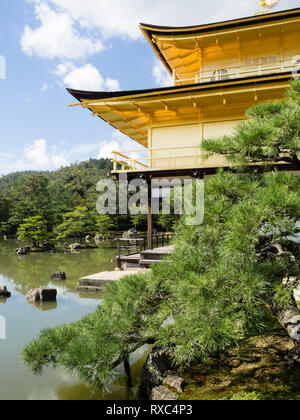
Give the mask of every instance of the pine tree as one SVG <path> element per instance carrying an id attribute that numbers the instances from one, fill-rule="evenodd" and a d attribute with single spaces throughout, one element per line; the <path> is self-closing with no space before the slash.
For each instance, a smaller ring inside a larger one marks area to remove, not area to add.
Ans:
<path id="1" fill-rule="evenodd" d="M 18 231 L 19 240 L 25 242 L 29 241 L 34 247 L 40 247 L 43 242 L 47 241 L 50 237 L 50 235 L 47 230 L 47 222 L 43 220 L 43 218 L 39 216 L 34 216 L 36 217 L 31 217 L 24 220 L 24 223 L 21 224 Z"/>
<path id="2" fill-rule="evenodd" d="M 115 223 L 111 216 L 107 215 L 98 215 L 96 219 L 96 228 L 100 234 L 105 235 L 107 235 L 109 232 L 114 230 L 115 228 Z"/>
<path id="3" fill-rule="evenodd" d="M 295 341 L 294 358 L 300 360 L 299 353 L 300 332 L 298 323 L 299 315 L 293 296 L 293 288 L 300 284 L 300 248 L 294 239 L 297 229 L 296 225 L 300 218 L 300 178 L 293 173 L 281 172 L 274 167 L 274 163 L 290 164 L 291 170 L 299 165 L 299 155 L 300 81 L 294 81 L 285 101 L 258 105 L 248 112 L 249 120 L 241 125 L 231 137 L 205 141 L 205 149 L 210 156 L 216 153 L 225 154 L 239 172 L 220 171 L 205 182 L 205 220 L 201 226 L 187 226 L 183 216 L 177 229 L 175 251 L 170 261 L 153 267 L 152 273 L 127 277 L 117 284 L 106 287 L 102 306 L 95 313 L 74 324 L 43 331 L 38 339 L 27 346 L 23 353 L 24 360 L 37 374 L 46 366 L 60 365 L 74 371 L 84 380 L 99 385 L 105 385 L 113 376 L 113 369 L 121 361 L 126 359 L 131 351 L 146 343 L 152 342 L 160 349 L 170 352 L 176 365 L 204 362 L 209 358 L 243 343 L 246 338 L 270 332 L 275 315 Z"/>
<path id="4" fill-rule="evenodd" d="M 83 235 L 95 230 L 95 224 L 94 215 L 90 212 L 89 212 L 87 207 L 81 206 L 77 206 L 74 211 L 67 213 L 63 215 L 63 223 L 56 228 L 57 232 L 57 240 L 64 239 L 68 237 L 75 237 L 79 241 Z"/>

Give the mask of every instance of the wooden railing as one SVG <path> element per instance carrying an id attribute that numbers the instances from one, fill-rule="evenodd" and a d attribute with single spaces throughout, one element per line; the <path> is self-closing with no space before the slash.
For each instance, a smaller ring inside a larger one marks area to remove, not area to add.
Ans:
<path id="1" fill-rule="evenodd" d="M 125 239 L 126 238 L 118 238 L 114 240 L 117 242 L 117 256 L 113 260 L 113 262 L 116 262 L 119 269 L 123 268 L 122 267 L 122 256 L 123 258 L 134 256 L 143 252 L 147 250 L 148 235 L 144 235 L 146 236 L 141 237 Z M 154 235 L 152 241 L 156 248 L 160 246 L 164 247 L 166 245 L 170 245 L 174 237 L 174 233 L 159 233 Z M 122 252 L 125 251 L 125 254 Z"/>
<path id="2" fill-rule="evenodd" d="M 243 78 L 259 75 L 266 75 L 288 71 L 294 71 L 295 64 L 291 61 L 293 60 L 279 61 L 278 58 L 276 64 L 263 64 L 253 65 L 248 67 L 244 66 L 240 66 L 228 68 L 224 67 L 224 70 L 226 70 L 226 74 L 222 74 L 218 71 L 222 69 L 222 65 L 219 69 L 206 71 L 202 71 L 190 73 L 173 73 L 174 85 L 179 85 L 205 83 L 214 81 L 228 80 L 245 77 Z"/>
<path id="3" fill-rule="evenodd" d="M 183 165 L 178 164 L 178 160 L 185 159 L 184 167 L 189 166 L 189 159 L 194 162 L 197 159 L 202 161 L 203 155 L 200 150 L 200 145 L 195 146 L 182 146 L 174 148 L 155 148 L 143 149 L 120 152 L 114 151 L 114 159 L 112 160 L 114 167 L 114 172 L 144 170 L 172 168 L 178 168 Z M 127 155 L 135 155 L 137 154 L 148 154 L 148 156 L 135 158 Z M 169 163 L 166 165 L 162 165 L 161 161 Z M 190 150 L 190 152 L 184 152 Z M 190 166 L 193 166 L 192 162 Z"/>
<path id="4" fill-rule="evenodd" d="M 113 151 L 114 156 L 114 160 L 112 161 L 114 164 L 114 171 L 118 171 L 118 166 L 122 168 L 122 171 L 125 171 L 127 169 L 132 170 L 136 170 L 137 166 L 141 166 L 145 168 L 149 168 L 148 167 L 147 165 L 132 157 L 129 157 L 123 153 L 137 153 L 135 152 L 119 152 Z M 120 156 L 122 159 L 124 160 L 120 160 Z"/>

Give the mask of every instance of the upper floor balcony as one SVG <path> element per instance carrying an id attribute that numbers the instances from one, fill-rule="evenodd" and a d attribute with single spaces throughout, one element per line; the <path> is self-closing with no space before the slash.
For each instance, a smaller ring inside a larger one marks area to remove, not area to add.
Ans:
<path id="1" fill-rule="evenodd" d="M 225 81 L 256 76 L 273 75 L 288 72 L 290 73 L 300 68 L 300 55 L 295 55 L 292 59 L 282 60 L 278 57 L 274 55 L 268 55 L 270 56 L 256 57 L 250 57 L 244 60 L 243 65 L 224 68 L 216 68 L 203 71 L 204 70 L 188 73 L 177 73 L 173 70 L 173 81 L 175 86 L 214 82 L 217 81 Z"/>
<path id="2" fill-rule="evenodd" d="M 114 166 L 113 173 L 132 172 L 167 171 L 174 170 L 192 169 L 219 166 L 228 166 L 224 158 L 218 158 L 205 160 L 204 155 L 200 149 L 200 144 L 193 146 L 165 147 L 157 148 L 148 148 L 125 151 L 115 151 L 111 153 L 115 156 L 112 161 Z"/>
<path id="3" fill-rule="evenodd" d="M 268 14 L 257 15 L 225 22 L 220 22 L 188 27 L 169 27 L 141 24 L 142 31 L 169 74 L 173 76 L 175 85 L 203 84 L 211 81 L 244 78 L 260 75 L 268 75 L 292 71 L 295 66 L 295 62 L 300 61 L 300 9 L 281 11 Z"/>

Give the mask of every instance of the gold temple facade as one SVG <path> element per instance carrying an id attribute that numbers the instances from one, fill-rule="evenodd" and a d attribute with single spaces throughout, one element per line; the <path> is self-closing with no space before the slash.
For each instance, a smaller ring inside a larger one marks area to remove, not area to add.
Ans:
<path id="1" fill-rule="evenodd" d="M 201 149 L 201 143 L 204 139 L 231 134 L 237 125 L 246 118 L 244 113 L 249 107 L 261 102 L 282 99 L 286 91 L 294 69 L 300 62 L 300 8 L 230 21 L 194 27 L 176 28 L 163 27 L 141 24 L 141 30 L 172 78 L 175 86 L 141 91 L 111 92 L 88 92 L 69 90 L 74 97 L 79 100 L 82 107 L 87 108 L 137 143 L 136 149 L 124 151 L 113 151 L 114 173 L 127 172 L 131 174 L 138 174 L 156 176 L 167 176 L 172 173 L 185 174 L 194 171 L 214 172 L 217 168 L 229 166 L 223 157 L 216 156 L 206 160 Z"/>

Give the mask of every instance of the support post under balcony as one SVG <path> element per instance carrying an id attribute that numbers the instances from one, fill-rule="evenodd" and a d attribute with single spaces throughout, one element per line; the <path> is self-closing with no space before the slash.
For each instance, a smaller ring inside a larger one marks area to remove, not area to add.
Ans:
<path id="1" fill-rule="evenodd" d="M 152 193 L 151 182 L 151 178 L 147 178 L 148 196 L 148 249 L 151 250 L 153 249 L 153 224 L 152 205 Z"/>

